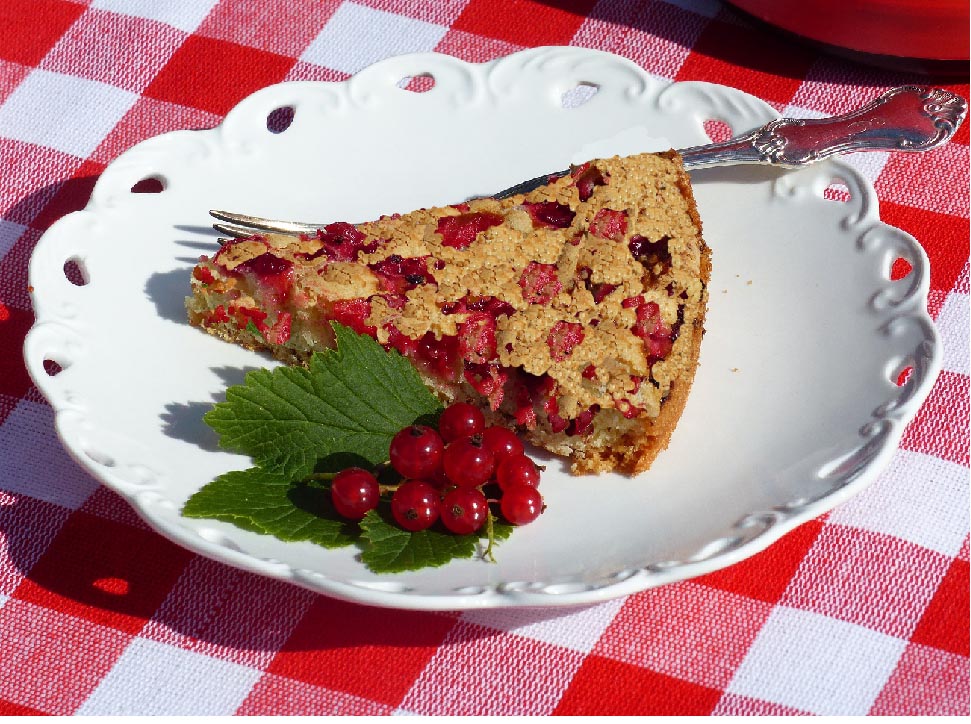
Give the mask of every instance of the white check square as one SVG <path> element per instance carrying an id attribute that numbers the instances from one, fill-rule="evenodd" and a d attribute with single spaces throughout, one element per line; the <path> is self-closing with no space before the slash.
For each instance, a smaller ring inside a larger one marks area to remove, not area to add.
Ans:
<path id="1" fill-rule="evenodd" d="M 219 0 L 93 0 L 91 7 L 161 22 L 187 32 L 194 31 Z"/>
<path id="2" fill-rule="evenodd" d="M 873 532 L 891 535 L 951 557 L 958 553 L 966 537 L 969 524 L 968 491 L 968 471 L 963 466 L 932 456 L 905 450 L 898 450 L 887 469 L 869 486 L 856 496 L 833 510 L 829 518 L 830 523 L 852 526 Z"/>
<path id="3" fill-rule="evenodd" d="M 206 716 L 233 715 L 263 672 L 215 658 L 143 639 L 135 639 L 126 649 L 107 675 L 75 714 L 81 715 L 126 716 L 165 715 L 170 716 Z"/>
<path id="4" fill-rule="evenodd" d="M 906 646 L 906 641 L 815 613 L 779 606 L 773 610 L 728 687 L 727 692 L 772 702 L 819 715 L 866 715 L 889 678 Z"/>
<path id="5" fill-rule="evenodd" d="M 971 314 L 969 314 L 969 295 L 951 292 L 946 298 L 936 322 L 942 336 L 945 340 L 943 352 L 943 369 L 965 375 L 971 374 L 971 348 L 969 348 L 969 330 L 971 330 Z"/>
<path id="6" fill-rule="evenodd" d="M 386 57 L 415 52 L 432 51 L 447 31 L 446 27 L 362 6 L 352 2 L 344 2 L 301 56 L 300 60 L 352 74 Z"/>
<path id="7" fill-rule="evenodd" d="M 465 621 L 581 652 L 587 653 L 591 651 L 624 604 L 624 597 L 595 605 L 563 609 L 507 609 L 475 610 L 465 613 L 462 617 Z"/>
<path id="8" fill-rule="evenodd" d="M 72 510 L 79 508 L 100 484 L 89 475 L 65 452 L 54 431 L 53 411 L 45 405 L 21 400 L 0 427 L 0 460 L 4 460 L 3 486 L 5 490 L 59 505 Z"/>
<path id="9" fill-rule="evenodd" d="M 97 81 L 36 69 L 23 80 L 0 107 L 0 135 L 21 141 L 47 147 L 82 158 L 88 157 L 137 100 L 137 94 Z"/>

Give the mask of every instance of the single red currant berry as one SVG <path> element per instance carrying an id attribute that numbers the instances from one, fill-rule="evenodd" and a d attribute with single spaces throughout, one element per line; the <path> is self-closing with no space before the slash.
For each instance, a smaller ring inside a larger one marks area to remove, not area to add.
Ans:
<path id="1" fill-rule="evenodd" d="M 471 437 L 459 439 L 448 444 L 442 458 L 443 467 L 446 475 L 455 485 L 465 487 L 475 487 L 483 484 L 489 480 L 495 468 L 495 459 L 491 450 L 484 446 L 481 436 L 477 435 Z"/>
<path id="2" fill-rule="evenodd" d="M 452 490 L 446 494 L 441 503 L 441 519 L 447 530 L 460 535 L 467 535 L 479 530 L 486 520 L 488 513 L 488 504 L 484 495 L 478 488 L 470 487 L 460 487 Z"/>
<path id="3" fill-rule="evenodd" d="M 496 468 L 496 482 L 503 491 L 516 485 L 527 485 L 533 487 L 538 487 L 540 480 L 540 468 L 528 457 L 524 455 L 506 457 Z"/>
<path id="4" fill-rule="evenodd" d="M 509 456 L 524 455 L 524 446 L 516 434 L 507 428 L 499 426 L 490 426 L 483 431 L 483 441 L 486 447 L 491 449 L 496 459 L 497 463 Z"/>
<path id="5" fill-rule="evenodd" d="M 500 509 L 504 518 L 513 525 L 524 525 L 531 522 L 537 518 L 543 510 L 543 500 L 539 491 L 534 487 L 527 485 L 514 485 L 504 490 L 500 502 Z"/>
<path id="6" fill-rule="evenodd" d="M 428 426 L 413 425 L 403 429 L 394 436 L 390 445 L 389 456 L 392 467 L 405 478 L 423 478 L 431 476 L 440 468 L 444 444 L 438 432 Z"/>
<path id="7" fill-rule="evenodd" d="M 469 403 L 457 402 L 445 409 L 440 417 L 438 426 L 441 436 L 446 443 L 462 438 L 482 433 L 485 427 L 485 422 L 483 414 L 479 409 Z"/>
<path id="8" fill-rule="evenodd" d="M 373 474 L 366 470 L 356 467 L 352 467 L 339 472 L 333 479 L 331 485 L 331 496 L 335 508 L 342 517 L 354 520 L 361 520 L 366 513 L 377 506 L 380 494 L 378 482 Z"/>
<path id="9" fill-rule="evenodd" d="M 401 484 L 394 493 L 391 500 L 391 508 L 393 516 L 401 527 L 412 532 L 423 530 L 431 526 L 438 519 L 440 510 L 440 500 L 439 493 L 432 486 L 425 482 L 417 480 L 410 480 Z"/>

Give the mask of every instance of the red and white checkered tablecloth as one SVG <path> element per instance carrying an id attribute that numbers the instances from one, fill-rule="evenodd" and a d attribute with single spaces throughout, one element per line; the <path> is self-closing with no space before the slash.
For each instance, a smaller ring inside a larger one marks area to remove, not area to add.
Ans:
<path id="1" fill-rule="evenodd" d="M 969 714 L 969 124 L 945 148 L 926 155 L 869 154 L 857 164 L 876 186 L 882 219 L 915 235 L 932 259 L 930 310 L 945 343 L 944 369 L 885 472 L 861 495 L 792 532 L 760 555 L 711 575 L 596 605 L 567 609 L 418 613 L 356 606 L 224 566 L 180 549 L 151 531 L 127 506 L 68 459 L 54 434 L 52 411 L 27 377 L 20 349 L 33 317 L 27 287 L 27 263 L 39 236 L 57 218 L 83 206 L 98 174 L 121 152 L 145 138 L 176 129 L 210 127 L 250 91 L 285 80 L 339 80 L 388 55 L 432 50 L 479 62 L 538 45 L 577 45 L 617 52 L 664 80 L 706 80 L 734 86 L 767 100 L 782 114 L 809 116 L 840 112 L 894 85 L 934 83 L 968 96 L 968 84 L 856 65 L 784 38 L 715 0 L 2 0 L 0 15 L 0 714 Z"/>

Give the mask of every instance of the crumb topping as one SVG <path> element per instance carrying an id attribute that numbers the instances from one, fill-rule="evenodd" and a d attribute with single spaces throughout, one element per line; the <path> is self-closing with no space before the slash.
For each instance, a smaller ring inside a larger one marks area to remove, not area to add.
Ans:
<path id="1" fill-rule="evenodd" d="M 265 339 L 300 351 L 329 341 L 328 319 L 336 319 L 400 351 L 449 382 L 467 384 L 526 427 L 541 423 L 564 435 L 588 433 L 593 414 L 608 407 L 619 414 L 617 421 L 656 416 L 678 372 L 675 350 L 685 321 L 703 315 L 705 292 L 701 271 L 705 252 L 692 199 L 685 196 L 680 161 L 664 154 L 592 161 L 532 192 L 500 201 L 491 198 L 393 216 L 358 225 L 332 224 L 312 236 L 267 235 L 228 242 L 212 259 L 202 258 L 194 276 L 190 314 L 199 325 L 235 324 L 241 309 L 255 309 L 265 317 L 253 323 Z M 294 266 L 285 292 L 276 278 L 247 267 L 247 262 L 267 253 Z M 285 340 L 280 320 L 287 315 Z"/>

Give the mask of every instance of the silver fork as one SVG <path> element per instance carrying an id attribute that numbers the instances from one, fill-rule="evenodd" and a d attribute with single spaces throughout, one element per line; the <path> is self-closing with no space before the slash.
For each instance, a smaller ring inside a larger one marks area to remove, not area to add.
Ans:
<path id="1" fill-rule="evenodd" d="M 687 170 L 734 164 L 760 164 L 794 168 L 806 166 L 828 157 L 852 152 L 873 151 L 924 152 L 935 148 L 949 141 L 967 114 L 967 100 L 944 89 L 901 86 L 892 89 L 862 107 L 846 114 L 820 119 L 800 119 L 780 118 L 750 132 L 727 141 L 677 150 Z M 213 225 L 216 230 L 235 238 L 247 236 L 259 231 L 292 235 L 315 234 L 324 224 L 274 220 L 211 209 L 210 214 L 221 222 Z M 493 195 L 497 200 L 528 192 L 547 183 L 550 176 L 567 174 L 568 169 L 528 180 Z"/>

